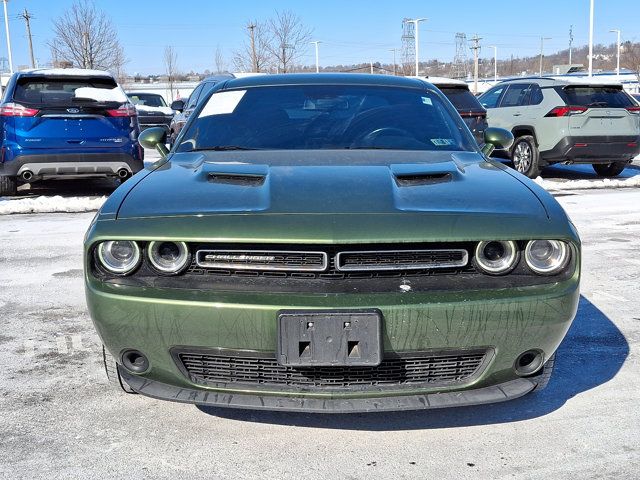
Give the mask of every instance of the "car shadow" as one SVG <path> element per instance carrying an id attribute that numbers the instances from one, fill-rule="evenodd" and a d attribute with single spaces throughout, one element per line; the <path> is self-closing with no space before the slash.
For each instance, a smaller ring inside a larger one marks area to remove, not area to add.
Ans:
<path id="1" fill-rule="evenodd" d="M 18 188 L 17 195 L 10 197 L 5 197 L 5 199 L 20 199 L 41 196 L 83 197 L 102 196 L 109 196 L 121 183 L 120 179 L 106 178 L 89 178 L 91 179 L 69 180 L 45 180 L 32 183 L 28 185 L 23 185 Z"/>
<path id="2" fill-rule="evenodd" d="M 572 180 L 592 180 L 594 181 L 601 180 L 606 177 L 601 177 L 596 174 L 593 168 L 590 164 L 575 164 L 571 165 L 556 164 L 546 167 L 542 170 L 541 175 L 543 179 L 562 182 Z M 620 175 L 612 178 L 614 179 L 626 179 L 640 175 L 640 163 L 637 161 L 627 166 Z M 506 159 L 497 157 L 493 159 L 503 163 L 508 166 L 512 165 L 510 161 Z"/>
<path id="3" fill-rule="evenodd" d="M 550 382 L 545 390 L 531 393 L 520 398 L 501 403 L 464 407 L 416 411 L 340 414 L 315 414 L 269 411 L 258 411 L 202 406 L 196 406 L 202 412 L 213 416 L 247 422 L 332 429 L 383 431 L 447 428 L 515 422 L 544 416 L 560 408 L 573 397 L 608 382 L 618 373 L 629 353 L 629 346 L 624 336 L 611 320 L 587 299 L 581 295 L 577 315 L 558 351 L 555 369 Z"/>

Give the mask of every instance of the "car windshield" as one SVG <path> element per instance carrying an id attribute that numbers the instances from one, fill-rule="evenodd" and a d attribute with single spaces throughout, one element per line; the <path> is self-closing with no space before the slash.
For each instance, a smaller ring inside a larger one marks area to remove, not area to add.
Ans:
<path id="1" fill-rule="evenodd" d="M 133 93 L 128 94 L 128 95 L 132 102 L 136 105 L 140 105 L 150 107 L 166 107 L 167 105 L 162 96 L 157 94 Z"/>
<path id="2" fill-rule="evenodd" d="M 262 149 L 386 149 L 413 150 L 476 150 L 475 143 L 456 113 L 435 91 L 423 89 L 353 85 L 300 85 L 254 87 L 243 90 L 230 90 L 214 93 L 199 110 L 182 137 L 177 152 L 199 150 Z"/>
<path id="3" fill-rule="evenodd" d="M 463 111 L 484 111 L 484 109 L 478 100 L 467 88 L 461 87 L 444 87 L 439 87 L 439 88 L 457 109 Z"/>

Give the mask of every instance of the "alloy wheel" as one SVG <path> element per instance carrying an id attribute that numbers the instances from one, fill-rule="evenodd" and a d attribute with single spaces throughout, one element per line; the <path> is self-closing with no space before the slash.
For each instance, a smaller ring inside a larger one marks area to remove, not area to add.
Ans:
<path id="1" fill-rule="evenodd" d="M 530 169 L 532 160 L 532 151 L 531 147 L 528 143 L 523 141 L 519 143 L 515 148 L 513 156 L 513 162 L 515 167 L 518 172 L 522 173 L 526 173 Z"/>

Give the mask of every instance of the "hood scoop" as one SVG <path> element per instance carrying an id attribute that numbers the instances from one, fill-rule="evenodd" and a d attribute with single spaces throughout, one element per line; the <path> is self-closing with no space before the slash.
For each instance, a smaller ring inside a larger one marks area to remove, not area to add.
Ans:
<path id="1" fill-rule="evenodd" d="M 208 181 L 212 183 L 252 187 L 258 187 L 263 186 L 267 175 L 248 173 L 237 173 L 215 172 L 208 172 Z"/>
<path id="2" fill-rule="evenodd" d="M 397 187 L 409 187 L 431 185 L 439 183 L 443 183 L 450 182 L 454 176 L 449 172 L 444 172 L 440 173 L 406 174 L 395 174 L 394 177 Z"/>

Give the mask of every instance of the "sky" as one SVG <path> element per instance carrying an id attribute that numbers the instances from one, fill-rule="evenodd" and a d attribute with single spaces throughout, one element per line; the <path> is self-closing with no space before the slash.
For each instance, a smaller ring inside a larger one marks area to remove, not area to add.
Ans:
<path id="1" fill-rule="evenodd" d="M 568 48 L 569 27 L 573 25 L 574 45 L 584 45 L 588 42 L 589 0 L 538 0 L 534 2 L 511 0 L 459 0 L 455 1 L 411 0 L 380 1 L 374 0 L 261 0 L 242 0 L 230 1 L 208 0 L 95 0 L 96 6 L 106 12 L 116 27 L 128 61 L 125 70 L 131 74 L 164 73 L 162 57 L 165 45 L 173 45 L 178 55 L 178 68 L 183 72 L 213 70 L 216 47 L 220 49 L 231 71 L 232 57 L 246 39 L 246 25 L 251 20 L 264 21 L 277 10 L 289 10 L 297 14 L 313 32 L 313 39 L 320 41 L 320 65 L 331 65 L 376 62 L 391 63 L 393 55 L 390 49 L 401 47 L 402 18 L 425 17 L 429 20 L 420 24 L 419 48 L 421 61 L 437 58 L 443 61 L 451 61 L 455 53 L 455 32 L 465 32 L 468 38 L 477 33 L 482 39 L 481 57 L 493 57 L 493 49 L 488 45 L 497 45 L 499 58 L 533 56 L 539 53 L 541 36 L 552 38 L 545 41 L 545 53 Z M 43 65 L 51 60 L 47 42 L 53 38 L 52 20 L 61 15 L 73 0 L 8 0 L 8 10 L 14 66 L 28 65 L 29 59 L 24 21 L 17 15 L 26 8 L 34 17 L 31 23 L 36 60 Z M 615 43 L 615 36 L 609 29 L 622 29 L 622 40 L 640 41 L 639 0 L 595 0 L 594 43 Z M 0 57 L 8 56 L 5 35 L 0 31 Z M 304 63 L 311 65 L 315 62 L 314 47 L 310 44 Z M 587 59 L 575 59 L 585 63 Z"/>

